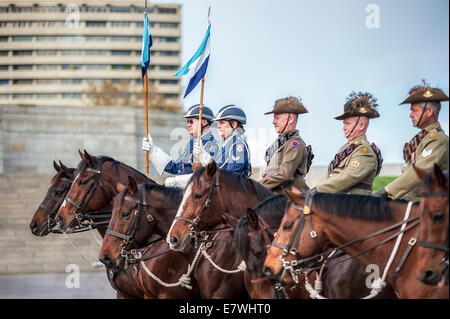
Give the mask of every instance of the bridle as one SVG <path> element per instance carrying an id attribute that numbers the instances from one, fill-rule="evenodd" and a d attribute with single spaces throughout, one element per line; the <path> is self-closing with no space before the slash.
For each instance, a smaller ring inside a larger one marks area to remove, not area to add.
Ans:
<path id="1" fill-rule="evenodd" d="M 436 283 L 441 281 L 441 278 L 445 276 L 445 284 L 448 285 L 449 279 L 449 235 L 447 230 L 447 237 L 446 244 L 434 242 L 419 240 L 418 244 L 422 247 L 442 251 L 445 253 L 441 263 L 434 269 L 438 269 L 438 272 L 434 278 L 439 279 Z M 423 192 L 421 196 L 425 198 L 434 197 L 449 197 L 449 192 L 426 192 L 428 193 Z M 430 284 L 422 279 L 420 280 L 426 284 Z"/>
<path id="2" fill-rule="evenodd" d="M 86 168 L 86 171 L 95 173 L 93 180 L 88 189 L 79 203 L 78 203 L 73 200 L 67 195 L 64 199 L 76 208 L 75 213 L 75 218 L 70 222 L 68 227 L 70 228 L 74 222 L 78 222 L 78 226 L 82 226 L 83 221 L 90 219 L 93 215 L 86 212 L 86 208 L 93 197 L 96 191 L 98 184 L 106 201 L 109 202 L 109 199 L 104 188 L 101 177 L 101 171 L 103 162 L 99 161 L 97 165 L 97 169 L 89 168 L 91 167 Z"/>
<path id="3" fill-rule="evenodd" d="M 137 254 L 135 237 L 138 224 L 139 216 L 143 213 L 145 213 L 149 223 L 155 222 L 154 217 L 149 213 L 148 208 L 150 204 L 146 201 L 145 186 L 144 184 L 138 184 L 138 193 L 139 199 L 137 200 L 131 197 L 127 196 L 124 197 L 124 200 L 132 202 L 136 204 L 134 208 L 133 218 L 130 226 L 128 229 L 126 234 L 119 233 L 109 229 L 107 229 L 106 234 L 116 237 L 123 240 L 121 247 L 121 251 L 120 256 L 126 259 L 125 267 L 127 267 L 129 260 L 129 256 L 133 256 Z M 126 250 L 128 244 L 133 245 L 134 249 Z M 136 263 L 132 259 L 131 263 Z"/>
<path id="4" fill-rule="evenodd" d="M 202 180 L 210 183 L 210 186 L 207 199 L 200 210 L 197 216 L 193 219 L 191 219 L 179 216 L 175 216 L 174 220 L 180 220 L 188 223 L 190 231 L 189 237 L 194 238 L 195 242 L 195 246 L 197 246 L 199 241 L 206 241 L 211 233 L 223 232 L 232 230 L 234 229 L 230 227 L 218 230 L 211 230 L 213 231 L 205 230 L 195 230 L 198 226 L 202 217 L 209 208 L 210 208 L 211 198 L 215 187 L 220 188 L 221 186 L 219 180 L 218 169 L 213 176 L 211 181 L 203 178 L 199 178 Z M 228 209 L 224 204 L 222 197 L 219 192 L 217 192 L 219 200 L 221 205 L 224 210 L 219 212 L 224 215 L 222 216 L 225 218 L 229 216 Z"/>
<path id="5" fill-rule="evenodd" d="M 45 210 L 48 214 L 48 224 L 47 222 L 48 231 L 51 231 L 51 228 L 57 224 L 55 223 L 54 222 L 54 217 L 56 216 L 59 209 L 65 199 L 65 197 L 63 197 L 58 203 L 58 204 L 54 206 L 57 207 L 53 210 L 48 207 L 42 202 L 39 206 L 41 208 Z M 73 179 L 63 177 L 59 181 L 66 182 L 70 185 L 63 190 L 65 191 L 69 189 L 73 181 Z"/>

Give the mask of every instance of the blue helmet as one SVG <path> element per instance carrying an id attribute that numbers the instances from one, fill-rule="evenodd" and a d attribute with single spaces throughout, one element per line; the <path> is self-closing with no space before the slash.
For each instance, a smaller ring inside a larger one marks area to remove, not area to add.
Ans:
<path id="1" fill-rule="evenodd" d="M 182 116 L 182 118 L 197 118 L 198 120 L 199 114 L 200 106 L 201 105 L 197 104 L 190 107 L 187 112 L 186 115 Z M 213 121 L 214 117 L 214 115 L 211 109 L 208 107 L 204 105 L 203 104 L 202 111 L 202 118 L 208 120 L 209 122 Z"/>
<path id="2" fill-rule="evenodd" d="M 235 105 L 229 105 L 222 107 L 219 111 L 217 115 L 213 120 L 215 121 L 224 120 L 235 120 L 241 124 L 243 125 L 246 124 L 246 115 L 244 111 L 240 108 Z"/>

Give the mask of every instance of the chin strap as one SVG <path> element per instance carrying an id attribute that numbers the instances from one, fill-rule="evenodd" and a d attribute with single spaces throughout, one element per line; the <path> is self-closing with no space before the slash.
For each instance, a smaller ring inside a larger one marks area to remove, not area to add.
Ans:
<path id="1" fill-rule="evenodd" d="M 358 118 L 354 126 L 351 131 L 346 137 L 348 139 L 351 135 L 355 129 L 361 117 L 359 115 Z"/>

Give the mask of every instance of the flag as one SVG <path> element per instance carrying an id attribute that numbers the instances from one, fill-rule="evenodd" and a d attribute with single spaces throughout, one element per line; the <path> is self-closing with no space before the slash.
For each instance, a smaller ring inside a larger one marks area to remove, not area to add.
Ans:
<path id="1" fill-rule="evenodd" d="M 211 24 L 209 24 L 206 34 L 200 46 L 195 53 L 191 58 L 174 76 L 179 76 L 186 75 L 189 71 L 192 75 L 185 92 L 184 98 L 193 90 L 201 79 L 205 76 L 209 60 L 210 52 L 210 32 Z"/>
<path id="2" fill-rule="evenodd" d="M 147 12 L 145 13 L 143 31 L 142 42 L 141 61 L 141 65 L 142 81 L 144 81 L 144 77 L 147 71 L 150 61 L 150 48 L 152 45 L 152 37 L 149 30 L 149 21 Z"/>

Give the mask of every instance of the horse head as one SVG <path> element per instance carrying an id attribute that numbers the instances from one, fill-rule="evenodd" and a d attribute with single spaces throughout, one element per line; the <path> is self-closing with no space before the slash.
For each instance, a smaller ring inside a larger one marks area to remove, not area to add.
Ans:
<path id="1" fill-rule="evenodd" d="M 48 234 L 51 228 L 55 225 L 54 218 L 70 188 L 74 177 L 74 168 L 67 168 L 60 160 L 60 166 L 53 160 L 53 165 L 57 173 L 53 177 L 51 181 L 51 185 L 46 195 L 33 216 L 30 225 L 31 232 L 37 236 L 44 236 Z"/>
<path id="2" fill-rule="evenodd" d="M 75 177 L 70 189 L 56 215 L 55 220 L 61 231 L 73 232 L 75 226 L 80 225 L 83 221 L 83 217 L 89 212 L 97 210 L 108 204 L 111 196 L 108 193 L 107 181 L 103 176 L 102 165 L 105 161 L 89 154 L 85 150 L 82 154 L 79 150 L 79 153 L 82 159 L 74 173 Z"/>
<path id="3" fill-rule="evenodd" d="M 111 219 L 103 241 L 99 259 L 107 266 L 118 267 L 121 256 L 133 249 L 139 248 L 145 245 L 152 234 L 156 222 L 150 212 L 150 204 L 146 193 L 144 183 L 138 186 L 134 178 L 129 175 L 129 182 L 127 187 L 118 182 L 116 186 L 118 193 L 113 200 L 113 207 Z"/>
<path id="4" fill-rule="evenodd" d="M 431 285 L 436 285 L 444 279 L 448 284 L 448 266 L 449 261 L 448 257 L 449 241 L 449 176 L 448 171 L 442 172 L 438 165 L 435 164 L 431 172 L 427 174 L 425 171 L 417 167 L 413 167 L 422 182 L 422 196 L 420 206 L 421 211 L 419 240 L 420 252 L 420 265 L 418 277 L 424 284 Z"/>
<path id="5" fill-rule="evenodd" d="M 290 203 L 287 208 L 273 242 L 269 250 L 264 263 L 264 273 L 273 281 L 281 281 L 288 283 L 296 282 L 298 281 L 294 267 L 301 265 L 307 268 L 311 267 L 317 263 L 315 256 L 327 247 L 326 237 L 324 233 L 325 226 L 313 212 L 312 207 L 312 193 L 302 193 L 294 188 L 291 190 L 284 190 Z"/>

